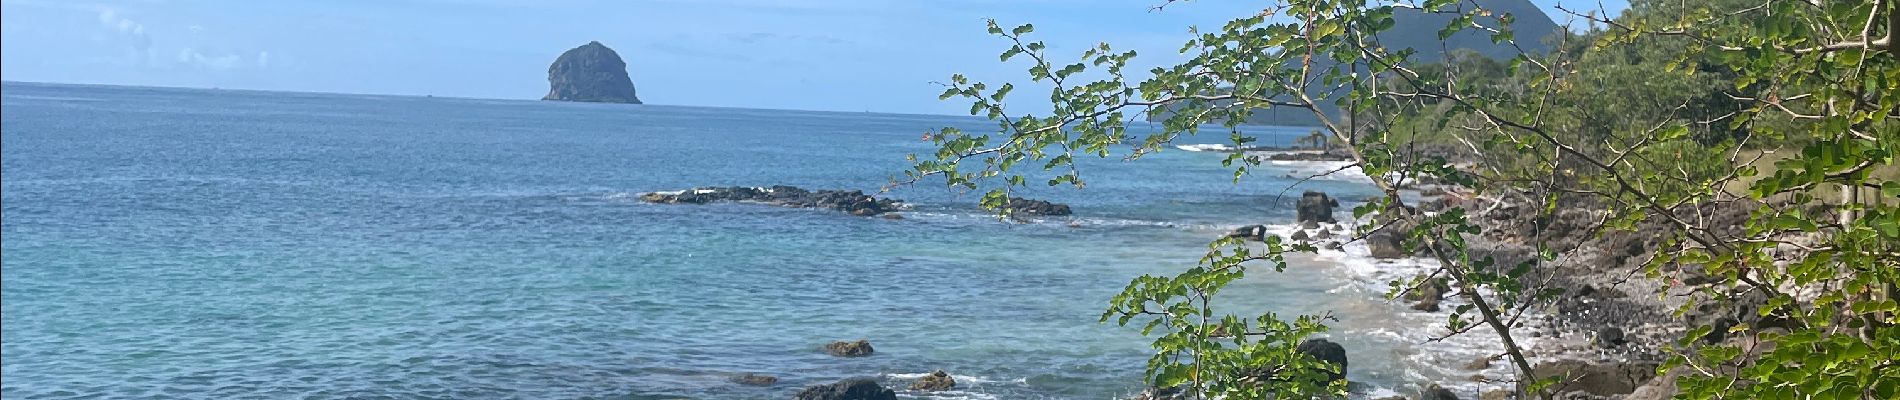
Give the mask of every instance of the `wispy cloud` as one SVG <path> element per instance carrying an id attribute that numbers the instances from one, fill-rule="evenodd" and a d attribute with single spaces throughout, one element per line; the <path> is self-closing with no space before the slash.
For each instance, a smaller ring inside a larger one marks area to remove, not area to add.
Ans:
<path id="1" fill-rule="evenodd" d="M 654 51 L 692 58 L 699 58 L 715 60 L 725 62 L 751 62 L 752 58 L 744 55 L 726 52 L 708 50 L 697 46 L 687 46 L 664 42 L 650 43 L 644 48 Z"/>
<path id="2" fill-rule="evenodd" d="M 121 15 L 117 9 L 112 7 L 102 6 L 98 8 L 98 17 L 102 25 L 122 33 L 126 33 L 136 35 L 144 35 L 144 25 Z"/>
<path id="3" fill-rule="evenodd" d="M 119 9 L 107 6 L 99 6 L 96 10 L 99 23 L 107 30 L 129 39 L 128 58 L 136 64 L 141 64 L 152 58 L 152 38 L 146 34 L 145 25 L 125 16 Z"/>
<path id="4" fill-rule="evenodd" d="M 794 42 L 804 42 L 828 45 L 838 45 L 853 44 L 853 41 L 832 36 L 791 34 L 768 32 L 751 32 L 749 33 L 734 33 L 725 35 L 727 40 L 749 45 L 775 41 Z"/>

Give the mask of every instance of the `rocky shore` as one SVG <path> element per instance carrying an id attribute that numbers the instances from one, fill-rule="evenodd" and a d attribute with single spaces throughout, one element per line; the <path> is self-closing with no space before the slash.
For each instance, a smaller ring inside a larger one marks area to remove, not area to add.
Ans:
<path id="1" fill-rule="evenodd" d="M 1663 216 L 1650 216 L 1630 232 L 1599 229 L 1610 216 L 1607 207 L 1580 196 L 1560 195 L 1554 211 L 1542 216 L 1545 194 L 1517 192 L 1477 194 L 1457 186 L 1432 184 L 1416 188 L 1423 198 L 1412 211 L 1433 214 L 1461 207 L 1482 232 L 1468 239 L 1473 259 L 1491 258 L 1497 266 L 1513 266 L 1538 258 L 1539 245 L 1556 252 L 1556 259 L 1534 263 L 1533 271 L 1518 280 L 1530 292 L 1546 290 L 1561 294 L 1547 305 L 1525 311 L 1512 335 L 1529 344 L 1524 351 L 1538 377 L 1566 377 L 1553 388 L 1564 399 L 1666 399 L 1676 394 L 1673 376 L 1656 376 L 1656 369 L 1669 357 L 1665 350 L 1695 326 L 1712 325 L 1719 328 L 1743 324 L 1757 327 L 1774 326 L 1776 318 L 1759 316 L 1764 297 L 1742 293 L 1734 294 L 1736 301 L 1722 305 L 1703 304 L 1679 317 L 1674 312 L 1697 295 L 1691 287 L 1716 280 L 1689 269 L 1664 278 L 1678 280 L 1674 285 L 1644 276 L 1643 270 L 1668 228 Z M 1708 226 L 1740 227 L 1755 204 L 1736 202 L 1707 206 L 1688 206 L 1676 211 L 1678 219 L 1694 217 Z M 1418 312 L 1451 312 L 1440 305 L 1461 296 L 1450 283 L 1438 278 L 1421 284 L 1400 299 Z M 1373 257 L 1386 260 L 1423 256 L 1404 252 L 1398 237 L 1380 230 L 1361 237 Z M 1485 393 L 1461 393 L 1487 399 L 1523 398 L 1512 390 L 1492 390 Z M 1483 370 L 1504 353 L 1474 361 L 1466 369 Z M 1337 242 L 1352 239 L 1307 237 L 1303 239 L 1321 242 L 1321 247 L 1337 249 Z M 1753 340 L 1747 337 L 1724 337 L 1718 333 L 1707 339 L 1711 342 Z M 1469 163 L 1474 160 L 1445 152 L 1447 161 Z M 1294 234 L 1295 241 L 1311 230 L 1310 224 Z M 1740 237 L 1737 227 L 1734 232 L 1716 232 L 1717 236 Z M 1437 391 L 1425 390 L 1418 398 L 1435 398 Z M 1486 379 L 1517 380 L 1516 376 L 1497 376 Z M 1471 334 L 1493 335 L 1483 327 Z M 1311 203 L 1303 198 L 1300 213 Z M 1421 388 L 1437 382 L 1419 382 Z"/>
<path id="2" fill-rule="evenodd" d="M 1484 233 L 1472 243 L 1476 257 L 1492 257 L 1501 265 L 1511 265 L 1536 258 L 1539 243 L 1558 252 L 1555 260 L 1541 263 L 1534 272 L 1519 280 L 1527 287 L 1561 291 L 1554 303 L 1537 314 L 1540 320 L 1513 334 L 1545 339 L 1528 350 L 1535 360 L 1533 369 L 1538 377 L 1563 376 L 1571 377 L 1555 387 L 1569 399 L 1663 399 L 1675 395 L 1674 377 L 1656 377 L 1655 369 L 1669 357 L 1664 350 L 1699 325 L 1732 326 L 1744 323 L 1758 328 L 1774 325 L 1773 317 L 1761 317 L 1756 311 L 1766 298 L 1737 293 L 1737 301 L 1724 305 L 1705 303 L 1678 318 L 1674 313 L 1690 299 L 1698 296 L 1691 286 L 1715 281 L 1688 269 L 1665 279 L 1680 279 L 1680 286 L 1645 277 L 1643 271 L 1666 229 L 1662 217 L 1652 216 L 1632 231 L 1598 233 L 1597 227 L 1610 217 L 1604 207 L 1579 198 L 1561 197 L 1556 211 L 1546 216 L 1536 212 L 1542 205 L 1528 196 L 1501 195 L 1482 200 L 1490 204 L 1471 208 Z M 1737 227 L 1726 236 L 1736 237 L 1753 204 L 1732 203 L 1677 211 L 1683 218 L 1693 211 L 1703 216 L 1709 226 Z M 1715 341 L 1748 339 L 1716 335 L 1706 338 Z"/>
<path id="3" fill-rule="evenodd" d="M 1555 260 L 1541 262 L 1519 282 L 1535 291 L 1547 289 L 1562 293 L 1553 301 L 1526 311 L 1511 334 L 1527 345 L 1524 351 L 1538 377 L 1567 377 L 1554 388 L 1563 399 L 1663 399 L 1675 395 L 1674 376 L 1657 377 L 1655 371 L 1668 357 L 1665 350 L 1694 326 L 1773 326 L 1773 318 L 1757 317 L 1762 298 L 1740 295 L 1733 305 L 1703 305 L 1678 318 L 1674 313 L 1694 292 L 1679 286 L 1665 291 L 1665 282 L 1646 278 L 1641 271 L 1666 227 L 1660 217 L 1653 217 L 1628 233 L 1597 230 L 1608 216 L 1605 207 L 1580 198 L 1562 197 L 1555 213 L 1539 215 L 1544 196 L 1530 193 L 1477 194 L 1460 187 L 1433 182 L 1409 187 L 1423 197 L 1412 212 L 1437 213 L 1461 207 L 1482 230 L 1469 240 L 1474 259 L 1491 257 L 1497 265 L 1515 265 L 1536 258 L 1541 244 L 1558 252 Z M 1323 252 L 1341 252 L 1345 244 L 1359 240 L 1374 259 L 1396 260 L 1427 257 L 1405 250 L 1396 229 L 1356 233 L 1351 222 L 1334 221 L 1332 216 L 1340 201 L 1320 192 L 1305 192 L 1296 204 L 1296 223 L 1291 230 L 1260 225 L 1243 226 L 1226 235 L 1257 241 L 1277 232 L 1292 242 L 1312 244 Z M 1426 281 L 1397 299 L 1416 313 L 1448 313 L 1463 297 L 1449 280 L 1441 278 Z M 1513 367 L 1507 375 L 1471 378 L 1507 384 L 1479 393 L 1456 393 L 1434 382 L 1419 382 L 1408 398 L 1524 398 L 1508 385 L 1517 378 Z M 1740 226 L 1754 205 L 1733 202 L 1722 206 L 1680 210 L 1681 218 L 1693 213 L 1711 217 L 1710 226 Z M 1502 353 L 1445 366 L 1447 370 L 1483 371 L 1506 357 Z M 1685 270 L 1678 278 L 1691 285 L 1714 280 Z M 1494 335 L 1484 327 L 1465 335 Z M 1723 338 L 1718 334 L 1712 341 L 1742 341 L 1750 338 Z"/>

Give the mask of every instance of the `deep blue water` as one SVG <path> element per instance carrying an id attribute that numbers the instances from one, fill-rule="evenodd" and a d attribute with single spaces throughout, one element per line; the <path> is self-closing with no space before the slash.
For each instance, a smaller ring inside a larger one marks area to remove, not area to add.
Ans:
<path id="1" fill-rule="evenodd" d="M 932 150 L 919 136 L 934 127 L 990 128 L 986 121 L 959 117 L 8 83 L 3 90 L 3 276 L 4 396 L 10 398 L 784 398 L 805 385 L 871 375 L 902 388 L 905 375 L 942 369 L 967 378 L 958 397 L 1107 399 L 1137 390 L 1148 343 L 1134 329 L 1096 323 L 1108 299 L 1134 275 L 1167 273 L 1191 264 L 1219 231 L 1241 224 L 1291 220 L 1290 198 L 1275 197 L 1292 181 L 1268 166 L 1236 186 L 1217 153 L 1166 151 L 1138 161 L 1092 160 L 1083 165 L 1087 188 L 1032 188 L 1027 195 L 1072 204 L 1078 216 L 1027 224 L 1001 224 L 973 207 L 975 198 L 928 183 L 889 192 L 913 205 L 904 220 L 853 217 L 834 212 L 745 205 L 652 205 L 633 200 L 636 193 L 708 185 L 774 185 L 875 190 L 905 168 L 904 154 Z M 1289 313 L 1335 309 L 1365 297 L 1296 267 L 1288 276 L 1250 279 L 1237 303 Z M 1353 361 L 1355 379 L 1381 385 L 1400 380 L 1378 370 L 1400 362 L 1374 351 Z M 878 347 L 875 356 L 842 360 L 817 350 L 825 341 L 861 338 Z M 1319 180 L 1304 185 L 1351 199 L 1371 191 L 1351 182 Z M 725 381 L 746 371 L 780 376 L 780 384 L 764 389 Z M 1286 142 L 1305 129 L 1257 129 L 1268 142 Z M 1346 337 L 1348 346 L 1385 350 L 1394 346 Z M 1195 139 L 1219 143 L 1224 132 Z"/>

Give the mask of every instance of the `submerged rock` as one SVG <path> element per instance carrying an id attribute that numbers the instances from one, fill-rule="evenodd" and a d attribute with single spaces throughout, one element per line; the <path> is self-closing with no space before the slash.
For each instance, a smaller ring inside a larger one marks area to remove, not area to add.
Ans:
<path id="1" fill-rule="evenodd" d="M 1338 367 L 1338 371 L 1329 373 L 1330 379 L 1335 380 L 1344 379 L 1348 364 L 1347 356 L 1343 346 L 1325 339 L 1308 339 L 1296 345 L 1296 351 L 1320 361 L 1333 364 Z"/>
<path id="2" fill-rule="evenodd" d="M 776 376 L 750 373 L 741 374 L 730 379 L 735 383 L 753 386 L 769 386 L 775 384 L 778 380 Z"/>
<path id="3" fill-rule="evenodd" d="M 562 53 L 550 66 L 548 72 L 550 91 L 542 100 L 641 104 L 626 70 L 626 64 L 616 52 L 596 40 Z"/>
<path id="4" fill-rule="evenodd" d="M 912 390 L 929 391 L 939 391 L 951 389 L 955 387 L 956 383 L 953 377 L 944 371 L 938 370 L 921 378 L 908 387 Z"/>
<path id="5" fill-rule="evenodd" d="M 1296 216 L 1296 222 L 1305 223 L 1332 223 L 1336 222 L 1333 211 L 1338 205 L 1337 200 L 1330 198 L 1325 192 L 1311 191 L 1306 191 L 1297 203 Z"/>
<path id="6" fill-rule="evenodd" d="M 857 190 L 826 190 L 812 191 L 796 187 L 780 185 L 767 188 L 747 187 L 705 187 L 675 192 L 655 192 L 642 194 L 639 198 L 643 202 L 666 204 L 703 204 L 713 202 L 751 202 L 797 208 L 818 208 L 831 209 L 858 216 L 873 216 L 900 210 L 903 206 L 901 200 L 876 198 Z"/>
<path id="7" fill-rule="evenodd" d="M 809 387 L 801 391 L 794 396 L 794 400 L 893 400 L 897 398 L 893 390 L 883 387 L 870 378 L 852 378 L 829 384 Z"/>
<path id="8" fill-rule="evenodd" d="M 874 353 L 873 347 L 865 340 L 858 340 L 853 342 L 839 341 L 835 341 L 824 346 L 824 349 L 831 355 L 842 357 L 858 357 L 870 355 Z"/>

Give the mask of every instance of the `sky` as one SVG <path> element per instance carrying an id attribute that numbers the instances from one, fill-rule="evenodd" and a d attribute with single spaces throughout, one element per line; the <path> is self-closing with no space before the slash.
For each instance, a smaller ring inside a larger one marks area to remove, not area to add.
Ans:
<path id="1" fill-rule="evenodd" d="M 1160 0 L 629 0 L 339 0 L 317 1 L 183 0 L 0 0 L 0 80 L 16 81 L 517 99 L 538 99 L 547 92 L 547 65 L 563 51 L 597 39 L 617 51 L 625 60 L 640 97 L 649 104 L 937 114 L 967 114 L 968 102 L 939 101 L 940 83 L 956 72 L 988 82 L 1019 81 L 1015 98 L 1037 98 L 1024 90 L 1026 64 L 996 60 L 1007 43 L 985 33 L 984 19 L 995 18 L 1007 27 L 1030 22 L 1057 60 L 1076 60 L 1082 50 L 1099 42 L 1140 53 L 1131 71 L 1179 62 L 1189 26 L 1217 27 L 1229 19 L 1254 14 L 1264 2 L 1207 0 L 1176 3 L 1156 12 Z M 1596 9 L 1598 0 L 1532 0 L 1564 23 L 1555 6 Z M 1601 3 L 1614 13 L 1628 0 L 1606 0 Z"/>

